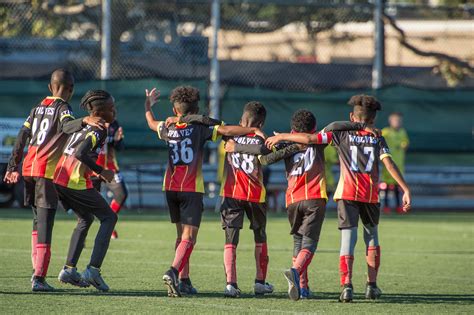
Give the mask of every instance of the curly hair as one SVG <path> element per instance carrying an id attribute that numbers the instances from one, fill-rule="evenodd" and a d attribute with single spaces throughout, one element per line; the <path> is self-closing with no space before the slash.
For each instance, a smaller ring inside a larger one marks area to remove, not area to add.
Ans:
<path id="1" fill-rule="evenodd" d="M 100 110 L 100 107 L 106 104 L 106 101 L 112 97 L 112 95 L 106 91 L 104 90 L 88 90 L 81 100 L 80 107 L 88 111 L 89 112 L 91 112 L 95 110 Z"/>
<path id="2" fill-rule="evenodd" d="M 362 94 L 360 95 L 356 95 L 352 96 L 348 102 L 349 106 L 353 106 L 353 114 L 360 119 L 364 121 L 369 121 L 375 119 L 376 115 L 376 112 L 382 109 L 380 102 L 376 98 L 372 96 Z"/>
<path id="3" fill-rule="evenodd" d="M 243 113 L 242 120 L 246 119 L 251 127 L 258 127 L 264 123 L 266 118 L 266 110 L 263 104 L 257 101 L 252 101 L 247 103 L 244 107 L 244 109 Z"/>
<path id="4" fill-rule="evenodd" d="M 200 94 L 198 89 L 190 86 L 178 86 L 171 92 L 170 99 L 176 109 L 183 115 L 194 113 L 198 112 L 199 108 L 198 103 L 200 99 Z"/>
<path id="5" fill-rule="evenodd" d="M 316 118 L 312 112 L 308 110 L 304 109 L 298 109 L 293 115 L 291 121 L 291 128 L 292 130 L 297 132 L 308 133 L 314 131 L 316 128 Z"/>

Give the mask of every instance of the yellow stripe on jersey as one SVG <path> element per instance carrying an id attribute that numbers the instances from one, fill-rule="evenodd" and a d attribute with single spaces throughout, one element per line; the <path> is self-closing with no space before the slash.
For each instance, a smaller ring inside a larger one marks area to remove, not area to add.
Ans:
<path id="1" fill-rule="evenodd" d="M 333 197 L 334 201 L 336 201 L 340 199 L 342 199 L 342 197 L 344 186 L 344 174 L 342 169 L 341 168 L 340 176 L 336 190 Z"/>
<path id="2" fill-rule="evenodd" d="M 326 181 L 325 177 L 322 177 L 319 183 L 320 187 L 320 190 L 321 198 L 323 198 L 327 201 L 328 199 L 326 187 Z"/>
<path id="3" fill-rule="evenodd" d="M 85 179 L 81 176 L 80 172 L 81 168 L 81 164 L 80 163 L 75 166 L 73 171 L 71 174 L 67 187 L 73 189 L 78 190 L 82 190 L 86 189 L 86 184 Z"/>
<path id="4" fill-rule="evenodd" d="M 155 131 L 157 131 L 157 135 L 159 139 L 162 139 L 160 134 L 160 130 L 162 126 L 164 123 L 164 121 L 160 121 L 157 126 L 157 130 Z"/>
<path id="5" fill-rule="evenodd" d="M 388 153 L 385 153 L 381 155 L 380 158 L 381 162 L 384 158 L 390 157 L 391 159 L 392 155 Z"/>
<path id="6" fill-rule="evenodd" d="M 76 118 L 72 115 L 70 114 L 66 114 L 60 117 L 60 121 L 62 122 L 64 118 L 69 117 L 73 119 L 74 119 Z"/>
<path id="7" fill-rule="evenodd" d="M 265 202 L 266 198 L 266 190 L 264 186 L 262 184 L 262 190 L 259 202 L 261 203 Z"/>
<path id="8" fill-rule="evenodd" d="M 202 169 L 200 168 L 198 168 L 198 170 L 196 178 L 196 192 L 203 193 L 204 193 L 204 186 L 202 173 Z"/>
<path id="9" fill-rule="evenodd" d="M 221 126 L 219 125 L 215 125 L 213 129 L 212 138 L 210 139 L 214 142 L 217 141 L 219 135 L 218 134 L 218 128 Z"/>
<path id="10" fill-rule="evenodd" d="M 23 125 L 25 127 L 29 129 L 31 129 L 31 124 L 27 121 L 25 121 Z"/>
<path id="11" fill-rule="evenodd" d="M 186 165 L 186 167 L 185 165 L 186 171 L 183 177 L 183 179 L 181 183 L 180 189 L 181 193 L 183 190 L 183 186 L 186 179 L 187 174 L 189 169 L 189 166 Z M 197 187 L 197 182 L 196 185 Z"/>
<path id="12" fill-rule="evenodd" d="M 95 147 L 97 142 L 97 138 L 94 132 L 92 131 L 88 133 L 87 134 L 85 138 L 86 140 L 89 136 L 90 138 L 91 136 L 92 142 L 93 147 Z"/>

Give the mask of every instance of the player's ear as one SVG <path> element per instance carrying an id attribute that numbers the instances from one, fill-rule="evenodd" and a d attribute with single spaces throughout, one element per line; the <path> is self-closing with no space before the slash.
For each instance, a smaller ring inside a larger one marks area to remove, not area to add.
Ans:
<path id="1" fill-rule="evenodd" d="M 49 91 L 53 94 L 52 86 L 49 82 L 48 87 Z"/>
<path id="2" fill-rule="evenodd" d="M 173 105 L 173 112 L 176 117 L 178 114 L 175 107 Z"/>
<path id="3" fill-rule="evenodd" d="M 354 116 L 353 112 L 350 112 L 350 121 L 353 122 L 354 122 Z"/>

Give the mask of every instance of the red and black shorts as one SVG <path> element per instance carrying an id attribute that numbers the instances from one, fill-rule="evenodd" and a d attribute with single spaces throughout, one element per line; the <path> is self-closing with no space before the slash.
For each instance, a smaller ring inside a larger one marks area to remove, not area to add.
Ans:
<path id="1" fill-rule="evenodd" d="M 166 191 L 166 197 L 169 209 L 170 217 L 172 223 L 180 223 L 197 227 L 199 227 L 201 222 L 202 217 L 202 213 L 204 209 L 203 204 L 203 194 L 196 192 L 188 192 Z"/>
<path id="2" fill-rule="evenodd" d="M 291 229 L 290 234 L 297 234 L 308 237 L 314 240 L 318 241 L 325 216 L 326 206 L 326 199 L 314 199 L 312 200 L 304 200 L 289 205 L 287 209 L 289 222 L 290 222 Z"/>
<path id="3" fill-rule="evenodd" d="M 243 229 L 244 213 L 246 214 L 250 222 L 250 229 L 254 230 L 266 228 L 266 203 L 258 203 L 224 197 L 220 208 L 221 214 L 221 220 L 223 229 L 228 228 L 236 228 Z"/>
<path id="4" fill-rule="evenodd" d="M 58 205 L 58 197 L 56 189 L 54 184 L 52 180 L 40 177 L 30 177 L 26 176 L 24 179 L 24 206 L 33 206 L 41 208 L 52 209 L 56 209 Z"/>
<path id="5" fill-rule="evenodd" d="M 367 203 L 355 201 L 347 200 L 337 200 L 338 221 L 338 225 L 339 229 L 345 229 L 349 228 L 358 227 L 359 216 L 364 225 L 375 226 L 379 224 L 380 212 L 380 203 Z"/>

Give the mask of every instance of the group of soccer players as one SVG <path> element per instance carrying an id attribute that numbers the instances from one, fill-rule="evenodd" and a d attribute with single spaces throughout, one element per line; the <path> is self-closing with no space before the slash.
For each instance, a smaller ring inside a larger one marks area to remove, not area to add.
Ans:
<path id="1" fill-rule="evenodd" d="M 334 145 L 339 153 L 341 176 L 334 196 L 338 207 L 339 228 L 341 233 L 340 269 L 342 290 L 339 301 L 349 302 L 353 299 L 352 272 L 359 216 L 363 222 L 368 272 L 366 298 L 377 299 L 382 294 L 376 283 L 381 254 L 378 238 L 379 208 L 378 185 L 380 160 L 403 191 L 403 211 L 410 210 L 410 191 L 397 167 L 392 161 L 388 146 L 378 130 L 373 126 L 377 111 L 381 109 L 380 103 L 372 96 L 358 95 L 351 98 L 348 104 L 353 107 L 349 121 L 332 123 L 318 133 L 315 115 L 307 110 L 296 110 L 290 122 L 292 132 L 267 138 L 261 130 L 266 118 L 266 108 L 258 101 L 246 103 L 239 125 L 226 125 L 221 121 L 198 114 L 199 90 L 188 86 L 179 86 L 171 92 L 170 99 L 175 116 L 164 120 L 156 120 L 151 107 L 158 101 L 159 93 L 156 89 L 146 90 L 145 113 L 147 124 L 168 147 L 169 157 L 163 184 L 171 220 L 176 226 L 175 256 L 163 278 L 169 296 L 178 297 L 184 294 L 197 294 L 189 276 L 190 257 L 195 246 L 202 216 L 204 186 L 202 171 L 205 143 L 223 138 L 225 142 L 226 157 L 221 188 L 222 203 L 220 207 L 222 226 L 225 235 L 224 264 L 226 279 L 224 296 L 237 297 L 241 294 L 237 282 L 236 258 L 240 232 L 246 214 L 254 234 L 256 270 L 254 291 L 257 296 L 272 293 L 274 289 L 266 280 L 269 259 L 266 230 L 266 191 L 263 182 L 262 166 L 284 160 L 288 182 L 286 201 L 290 229 L 294 242 L 292 266 L 283 273 L 288 282 L 288 295 L 293 300 L 311 297 L 307 270 L 317 249 L 328 197 L 326 191 L 324 148 L 329 144 Z M 99 153 L 104 152 L 104 144 L 119 147 L 123 134 L 115 122 L 114 98 L 103 90 L 88 91 L 81 101 L 81 106 L 90 113 L 84 119 L 74 119 L 68 101 L 72 95 L 74 80 L 70 72 L 60 69 L 53 73 L 49 87 L 53 95 L 34 107 L 19 134 L 5 178 L 6 182 L 16 182 L 19 176 L 18 166 L 22 159 L 23 149 L 28 142 L 28 152 L 23 162 L 22 174 L 25 180 L 25 201 L 33 208 L 32 259 L 34 274 L 32 280 L 32 291 L 52 291 L 45 279 L 51 254 L 50 247 L 55 211 L 59 200 L 79 218 L 73 233 L 66 262 L 59 275 L 59 281 L 82 287 L 92 285 L 103 292 L 109 289 L 100 274 L 100 268 L 106 254 L 117 219 L 117 214 L 127 195 L 125 188 L 117 189 L 110 207 L 98 191 L 92 179 L 96 176 L 98 183 L 105 181 L 111 186 L 123 186 L 116 162 L 110 166 Z M 76 266 L 94 216 L 101 220 L 90 261 L 84 272 L 78 273 Z M 113 135 L 106 131 L 111 125 Z"/>

